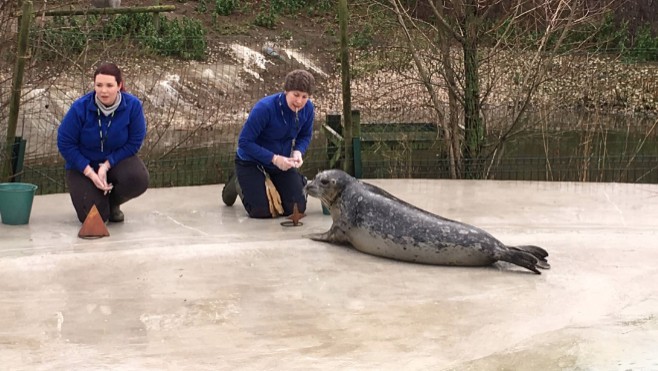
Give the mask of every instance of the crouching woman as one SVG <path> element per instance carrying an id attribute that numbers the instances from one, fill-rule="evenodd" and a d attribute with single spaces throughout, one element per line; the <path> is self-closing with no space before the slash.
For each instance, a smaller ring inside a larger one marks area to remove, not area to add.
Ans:
<path id="1" fill-rule="evenodd" d="M 79 98 L 73 103 L 59 126 L 57 139 L 58 149 L 65 160 L 66 179 L 71 199 L 79 220 L 83 222 L 94 204 L 105 222 L 123 222 L 125 217 L 119 206 L 143 194 L 149 186 L 149 173 L 144 163 L 137 155 L 146 135 L 146 123 L 141 101 L 125 91 L 121 70 L 114 64 L 104 62 L 94 72 L 94 90 Z"/>

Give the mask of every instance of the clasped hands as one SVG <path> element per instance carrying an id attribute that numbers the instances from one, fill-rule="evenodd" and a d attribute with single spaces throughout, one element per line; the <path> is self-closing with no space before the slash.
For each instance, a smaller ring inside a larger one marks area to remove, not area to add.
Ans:
<path id="1" fill-rule="evenodd" d="M 113 185 L 107 183 L 107 173 L 110 169 L 110 165 L 108 161 L 106 161 L 100 165 L 96 173 L 91 166 L 87 165 L 83 172 L 83 174 L 91 180 L 97 188 L 103 191 L 105 196 L 112 191 Z"/>
<path id="2" fill-rule="evenodd" d="M 292 152 L 292 157 L 286 157 L 274 154 L 272 162 L 276 167 L 283 171 L 287 171 L 291 168 L 297 168 L 301 167 L 303 163 L 302 154 L 300 151 L 296 150 Z"/>

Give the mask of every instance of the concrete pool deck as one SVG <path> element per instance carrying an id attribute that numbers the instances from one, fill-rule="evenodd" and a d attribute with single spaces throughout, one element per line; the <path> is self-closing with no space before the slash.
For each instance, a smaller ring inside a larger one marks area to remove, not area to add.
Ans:
<path id="1" fill-rule="evenodd" d="M 429 266 L 393 261 L 364 254 L 348 248 L 304 239 L 306 233 L 327 231 L 332 219 L 322 213 L 318 199 L 311 199 L 302 227 L 281 227 L 283 219 L 255 220 L 247 218 L 239 199 L 232 208 L 220 204 L 221 185 L 150 189 L 145 195 L 124 205 L 126 223 L 109 225 L 110 237 L 94 240 L 78 239 L 79 225 L 67 194 L 36 196 L 29 225 L 16 226 L 0 224 L 0 362 L 6 370 L 533 370 L 658 370 L 658 185 L 629 184 L 396 179 L 368 181 L 413 204 L 443 216 L 481 227 L 508 245 L 533 244 L 546 248 L 552 268 L 539 275 L 505 263 L 479 268 Z"/>

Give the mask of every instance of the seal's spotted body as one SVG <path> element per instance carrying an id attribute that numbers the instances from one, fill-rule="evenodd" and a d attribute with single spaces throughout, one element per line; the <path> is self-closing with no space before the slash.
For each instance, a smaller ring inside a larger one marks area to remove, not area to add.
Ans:
<path id="1" fill-rule="evenodd" d="M 328 170 L 318 174 L 305 188 L 308 194 L 319 199 L 329 208 L 333 221 L 331 228 L 325 233 L 308 235 L 313 240 L 348 244 L 365 253 L 403 261 L 442 265 L 469 266 L 486 266 L 500 260 L 519 265 L 539 274 L 538 268 L 550 268 L 545 259 L 548 255 L 547 251 L 535 246 L 522 246 L 516 247 L 506 246 L 484 230 L 470 225 L 441 217 L 416 207 L 399 199 L 378 187 L 362 182 L 339 170 Z"/>

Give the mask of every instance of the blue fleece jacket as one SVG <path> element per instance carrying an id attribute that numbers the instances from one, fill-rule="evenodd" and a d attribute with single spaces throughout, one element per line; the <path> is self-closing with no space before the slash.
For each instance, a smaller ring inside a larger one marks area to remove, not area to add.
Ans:
<path id="1" fill-rule="evenodd" d="M 254 161 L 270 168 L 276 167 L 270 162 L 275 153 L 282 156 L 291 156 L 292 150 L 299 150 L 302 154 L 306 153 L 312 137 L 314 117 L 314 106 L 309 98 L 306 104 L 297 114 L 291 110 L 286 102 L 285 94 L 282 92 L 262 98 L 253 107 L 239 135 L 237 154 L 238 158 L 249 161 Z"/>
<path id="2" fill-rule="evenodd" d="M 119 106 L 114 113 L 106 117 L 98 108 L 95 102 L 95 92 L 92 91 L 76 100 L 72 105 L 59 126 L 57 142 L 59 151 L 66 162 L 65 169 L 73 169 L 82 172 L 88 164 L 95 169 L 102 163 L 109 159 L 110 166 L 113 167 L 122 160 L 136 154 L 143 143 L 146 133 L 146 124 L 141 101 L 130 93 L 122 92 L 122 99 Z M 101 132 L 104 139 L 101 152 Z"/>

